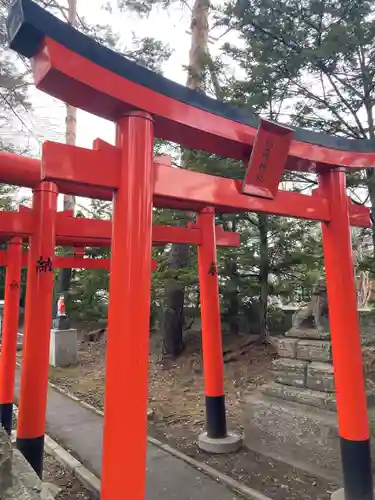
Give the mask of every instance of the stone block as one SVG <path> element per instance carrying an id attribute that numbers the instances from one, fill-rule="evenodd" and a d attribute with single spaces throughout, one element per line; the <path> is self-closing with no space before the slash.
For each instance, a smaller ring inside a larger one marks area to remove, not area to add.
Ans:
<path id="1" fill-rule="evenodd" d="M 308 365 L 307 372 L 307 387 L 316 391 L 333 392 L 335 391 L 334 380 L 334 374 L 333 365 L 326 363 L 313 362 Z"/>
<path id="2" fill-rule="evenodd" d="M 23 456 L 17 449 L 13 449 L 11 443 L 11 438 L 6 433 L 0 425 L 0 496 L 1 500 L 54 500 L 48 491 L 43 490 L 43 486 L 39 478 Z"/>
<path id="3" fill-rule="evenodd" d="M 336 394 L 332 392 L 323 392 L 314 390 L 307 388 L 301 388 L 293 386 L 284 385 L 272 382 L 271 383 L 263 385 L 260 390 L 266 395 L 271 397 L 315 407 L 335 412 L 337 411 L 336 404 Z M 375 415 L 375 394 L 371 391 L 367 391 L 367 406 Z M 374 433 L 375 431 L 375 420 L 374 422 Z"/>
<path id="4" fill-rule="evenodd" d="M 0 493 L 4 491 L 12 486 L 12 459 L 13 457 L 11 441 L 10 437 L 0 425 Z"/>
<path id="5" fill-rule="evenodd" d="M 250 449 L 267 456 L 331 481 L 341 482 L 341 464 L 340 445 L 337 427 L 337 414 L 332 412 L 300 404 L 268 397 L 256 392 L 245 400 L 244 443 Z"/>
<path id="6" fill-rule="evenodd" d="M 285 335 L 286 337 L 315 340 L 330 340 L 330 333 L 327 331 L 321 331 L 315 328 L 291 328 Z"/>
<path id="7" fill-rule="evenodd" d="M 298 339 L 294 338 L 290 338 L 282 337 L 283 338 L 279 338 L 275 341 L 274 339 L 276 350 L 280 357 L 285 358 L 295 358 L 296 356 L 296 348 L 298 340 Z"/>
<path id="8" fill-rule="evenodd" d="M 64 367 L 77 364 L 78 360 L 77 337 L 77 329 L 60 330 L 52 329 L 50 339 L 50 365 L 54 367 Z"/>
<path id="9" fill-rule="evenodd" d="M 334 393 L 329 393 L 317 391 L 307 388 L 299 388 L 291 386 L 283 385 L 276 383 L 272 383 L 262 386 L 261 391 L 268 396 L 302 404 L 325 410 L 336 411 L 336 397 Z"/>
<path id="10" fill-rule="evenodd" d="M 244 416 L 244 444 L 249 448 L 264 455 L 288 464 L 312 474 L 340 484 L 342 480 L 342 470 L 340 448 L 340 442 L 337 425 L 337 416 L 335 412 L 269 397 L 258 392 L 246 397 Z M 375 411 L 370 409 L 369 414 L 371 437 L 375 437 Z M 375 451 L 375 440 L 371 439 L 371 452 L 374 457 Z M 375 463 L 373 463 L 373 471 L 375 471 Z"/>
<path id="11" fill-rule="evenodd" d="M 299 387 L 304 387 L 306 383 L 307 362 L 293 359 L 284 358 L 280 358 L 273 361 L 273 371 L 275 375 L 277 382 L 281 384 L 294 386 Z"/>
<path id="12" fill-rule="evenodd" d="M 331 345 L 330 341 L 308 340 L 299 340 L 296 346 L 296 358 L 298 359 L 310 361 L 318 361 L 327 362 L 331 361 Z"/>
<path id="13" fill-rule="evenodd" d="M 340 488 L 339 490 L 334 491 L 331 495 L 330 500 L 346 500 L 347 497 L 346 497 L 344 488 Z M 375 497 L 375 489 L 373 492 L 373 496 Z"/>
<path id="14" fill-rule="evenodd" d="M 15 487 L 24 492 L 24 496 L 9 496 L 9 500 L 16 498 L 21 498 L 27 500 L 54 500 L 51 494 L 43 488 L 43 484 L 22 454 L 19 450 L 14 450 L 13 469 L 15 480 Z M 6 500 L 8 497 L 4 496 Z"/>

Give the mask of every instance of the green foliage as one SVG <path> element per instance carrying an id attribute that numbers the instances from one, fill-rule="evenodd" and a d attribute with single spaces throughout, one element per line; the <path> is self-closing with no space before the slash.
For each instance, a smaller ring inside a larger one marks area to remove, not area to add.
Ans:
<path id="1" fill-rule="evenodd" d="M 169 46 L 151 37 L 138 38 L 133 35 L 133 49 L 126 51 L 125 54 L 128 58 L 149 69 L 153 70 L 154 72 L 161 73 L 161 68 L 163 63 L 167 62 L 172 54 L 172 51 Z"/>
<path id="2" fill-rule="evenodd" d="M 237 80 L 229 80 L 224 97 L 262 113 L 266 110 L 271 118 L 294 125 L 349 138 L 375 138 L 374 119 L 373 113 L 375 62 L 373 41 L 375 32 L 375 2 L 368 0 L 354 2 L 347 0 L 250 0 L 246 2 L 239 0 L 229 0 L 216 13 L 216 23 L 236 33 L 237 42 L 223 45 L 223 57 L 236 65 L 242 77 Z M 374 169 L 348 175 L 348 185 L 353 196 L 359 202 L 371 204 L 373 217 L 375 213 L 375 190 Z M 368 187 L 369 198 L 364 190 L 357 190 L 356 187 Z"/>
<path id="3" fill-rule="evenodd" d="M 18 188 L 14 186 L 10 186 L 5 184 L 0 184 L 0 211 L 14 210 L 17 204 L 16 201 L 16 196 L 18 192 Z M 0 298 L 4 300 L 5 275 L 5 268 L 0 266 Z M 25 283 L 25 275 L 23 275 L 23 279 L 21 281 L 22 293 L 24 293 Z M 6 244 L 0 243 L 0 249 L 2 250 L 6 249 Z"/>
<path id="4" fill-rule="evenodd" d="M 348 0 L 275 0 L 251 0 L 247 2 L 228 2 L 221 13 L 221 23 L 236 30 L 244 46 L 244 50 L 227 44 L 224 49 L 246 72 L 251 78 L 241 83 L 247 88 L 261 89 L 256 94 L 258 98 L 271 88 L 274 99 L 284 95 L 295 100 L 289 116 L 295 123 L 331 133 L 339 133 L 352 137 L 371 137 L 370 122 L 367 127 L 357 114 L 365 111 L 367 120 L 371 121 L 367 108 L 373 92 L 374 58 L 373 40 L 375 32 L 374 12 L 375 4 L 371 1 L 352 2 Z"/>
<path id="5" fill-rule="evenodd" d="M 101 269 L 79 269 L 74 271 L 71 288 L 69 309 L 72 317 L 80 321 L 97 320 L 107 317 L 108 297 L 108 287 L 109 275 L 107 270 Z M 85 253 L 93 258 L 109 258 L 109 251 L 89 249 Z"/>
<path id="6" fill-rule="evenodd" d="M 242 109 L 256 112 L 267 118 L 320 131 L 353 138 L 374 137 L 372 110 L 375 72 L 373 40 L 375 32 L 374 3 L 369 1 L 354 2 L 335 0 L 237 0 L 226 2 L 215 14 L 215 24 L 237 32 L 239 43 L 223 44 L 220 57 L 213 60 L 207 53 L 205 79 L 211 78 L 211 87 L 207 86 L 216 97 Z M 313 222 L 248 213 L 236 214 L 216 214 L 216 221 L 226 229 L 241 233 L 241 246 L 237 248 L 219 248 L 218 255 L 222 319 L 232 329 L 235 316 L 243 319 L 242 328 L 250 330 L 250 324 L 267 310 L 267 296 L 262 295 L 262 287 L 265 283 L 267 295 L 276 295 L 286 302 L 300 299 L 299 289 L 305 289 L 306 297 L 323 271 L 322 252 L 319 227 Z M 195 318 L 199 313 L 199 289 L 196 247 L 190 249 L 189 265 L 176 269 L 167 264 L 172 250 L 171 245 L 153 248 L 153 256 L 159 263 L 158 271 L 153 275 L 151 321 L 155 325 L 163 305 L 165 289 L 177 282 L 185 286 L 185 308 L 188 317 Z M 72 294 L 72 314 L 81 319 L 96 319 L 106 314 L 106 301 L 103 292 L 108 288 L 108 273 L 97 270 L 76 270 L 73 275 Z M 244 164 L 197 151 L 185 151 L 183 155 L 184 168 L 240 180 L 244 174 Z M 123 53 L 143 65 L 160 72 L 162 65 L 171 55 L 170 49 L 158 41 L 147 37 L 143 39 L 134 38 L 134 47 Z M 118 0 L 118 7 L 137 11 L 141 15 L 149 16 L 154 6 L 168 7 L 173 0 Z M 190 214 L 164 209 L 154 209 L 153 224 L 184 225 L 190 220 Z M 316 182 L 314 176 L 286 173 L 284 179 L 290 189 L 307 193 Z M 110 218 L 111 204 L 93 201 L 86 215 L 99 218 Z M 375 182 L 371 174 L 366 178 L 361 174 L 353 174 L 348 180 L 352 191 Z M 272 307 L 269 311 L 269 328 L 283 321 Z M 226 77 L 226 66 L 230 63 L 236 65 L 241 76 Z M 104 30 L 105 44 L 117 47 L 117 37 Z M 108 250 L 90 250 L 95 257 L 108 257 Z M 159 140 L 155 145 L 155 153 L 171 147 Z"/>

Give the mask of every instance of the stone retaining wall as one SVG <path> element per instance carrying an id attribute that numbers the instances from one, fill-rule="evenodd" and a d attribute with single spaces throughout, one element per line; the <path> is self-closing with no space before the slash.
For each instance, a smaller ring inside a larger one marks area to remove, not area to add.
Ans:
<path id="1" fill-rule="evenodd" d="M 250 448 L 258 452 L 330 480 L 341 481 L 340 445 L 337 426 L 336 402 L 330 333 L 310 328 L 291 329 L 283 337 L 273 338 L 279 357 L 273 361 L 274 382 L 262 386 L 260 390 L 247 398 L 245 414 L 245 431 L 244 442 Z M 364 351 L 368 352 L 374 347 L 375 337 L 372 329 L 363 329 L 361 340 Z M 375 421 L 375 393 L 367 394 L 370 421 Z M 372 453 L 375 454 L 375 441 L 372 440 Z"/>
<path id="2" fill-rule="evenodd" d="M 43 487 L 43 484 L 20 452 L 16 449 L 12 449 L 11 439 L 0 425 L 0 496 L 1 500 L 53 500 L 53 498 L 47 489 Z"/>

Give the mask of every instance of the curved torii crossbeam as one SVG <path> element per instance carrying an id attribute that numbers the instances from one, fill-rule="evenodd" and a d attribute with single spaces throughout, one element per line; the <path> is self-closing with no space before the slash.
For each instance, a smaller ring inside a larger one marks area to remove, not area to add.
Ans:
<path id="1" fill-rule="evenodd" d="M 37 87 L 62 100 L 96 115 L 114 121 L 131 109 L 141 109 L 150 113 L 155 118 L 155 136 L 189 147 L 228 157 L 248 161 L 258 128 L 261 122 L 258 116 L 213 99 L 201 93 L 191 90 L 137 64 L 118 53 L 103 46 L 63 22 L 30 0 L 18 0 L 11 9 L 7 25 L 12 48 L 25 57 L 33 58 L 33 71 Z M 293 170 L 315 170 L 321 164 L 354 168 L 375 167 L 375 140 L 353 140 L 314 132 L 294 127 L 286 168 Z"/>

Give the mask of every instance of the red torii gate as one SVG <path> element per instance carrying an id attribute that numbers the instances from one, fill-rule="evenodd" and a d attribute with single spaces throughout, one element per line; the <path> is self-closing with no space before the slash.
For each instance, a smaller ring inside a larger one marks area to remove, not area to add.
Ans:
<path id="1" fill-rule="evenodd" d="M 19 309 L 20 279 L 21 266 L 27 266 L 32 274 L 34 266 L 42 266 L 44 262 L 50 264 L 51 270 L 55 268 L 110 268 L 110 259 L 84 258 L 84 247 L 111 247 L 111 221 L 73 217 L 73 211 L 56 212 L 55 227 L 56 233 L 55 244 L 62 246 L 74 246 L 74 257 L 58 256 L 53 253 L 44 260 L 40 255 L 38 261 L 33 261 L 30 253 L 22 251 L 22 239 L 27 239 L 35 235 L 35 224 L 39 215 L 35 210 L 21 206 L 18 212 L 0 211 L 0 235 L 2 240 L 10 239 L 7 251 L 0 251 L 0 266 L 7 266 L 5 292 L 4 316 L 0 365 L 0 422 L 10 434 L 12 427 L 13 401 Z M 191 244 L 202 245 L 204 227 L 190 222 L 187 227 L 153 225 L 152 234 L 153 244 L 160 245 L 168 243 Z M 219 246 L 240 246 L 239 233 L 224 231 L 221 226 L 215 226 L 216 237 Z M 18 155 L 7 155 L 7 166 L 13 165 L 13 172 L 18 170 L 22 164 L 28 164 L 28 158 L 21 159 Z M 32 350 L 40 351 L 40 342 L 29 345 L 26 354 L 33 360 Z M 26 432 L 21 418 L 17 431 L 20 436 Z M 32 404 L 45 408 L 46 401 L 33 399 Z M 46 375 L 45 371 L 39 372 L 37 368 L 43 364 L 34 365 L 33 372 L 38 371 L 39 377 Z M 48 307 L 49 297 L 44 297 L 42 307 Z M 152 259 L 152 270 L 156 270 L 157 262 Z M 38 189 L 34 193 L 33 201 L 37 201 Z M 0 153 L 0 164 L 3 168 L 2 158 Z M 44 425 L 44 419 L 37 425 Z M 31 428 L 29 422 L 27 428 Z M 42 258 L 43 262 L 38 262 Z M 27 369 L 27 359 L 25 363 Z M 212 419 L 207 424 L 211 424 Z"/>
<path id="2" fill-rule="evenodd" d="M 202 309 L 202 329 L 205 363 L 222 355 L 218 300 L 213 298 L 218 285 L 216 273 L 209 272 L 215 259 L 214 216 L 211 207 L 224 212 L 251 211 L 306 218 L 322 222 L 338 415 L 346 500 L 369 500 L 373 499 L 369 433 L 351 250 L 349 213 L 353 210 L 346 193 L 344 168 L 366 168 L 375 165 L 375 145 L 373 141 L 353 141 L 297 129 L 291 131 L 276 124 L 267 124 L 256 117 L 178 85 L 101 46 L 51 15 L 29 0 L 18 0 L 12 7 L 8 22 L 11 46 L 32 61 L 35 82 L 39 88 L 75 106 L 116 122 L 117 126 L 116 148 L 97 143 L 94 151 L 48 143 L 44 146 L 42 160 L 43 197 L 39 229 L 40 247 L 46 255 L 54 245 L 54 229 L 50 214 L 55 202 L 56 184 L 64 191 L 93 196 L 100 190 L 107 193 L 106 199 L 114 197 L 109 320 L 108 327 L 102 485 L 101 496 L 104 500 L 124 499 L 143 500 L 145 479 L 148 330 L 151 236 L 151 213 L 153 205 L 198 210 L 198 220 L 208 228 L 199 251 Z M 179 143 L 184 146 L 245 161 L 248 169 L 242 184 L 232 180 L 191 172 L 152 163 L 154 136 Z M 313 197 L 277 190 L 283 168 L 318 172 L 319 188 Z M 28 310 L 33 311 L 32 302 L 41 294 L 51 294 L 46 274 L 31 278 L 28 290 L 36 290 L 34 297 L 29 296 Z M 29 453 L 41 453 L 40 440 L 18 440 L 18 445 Z M 213 383 L 211 403 L 217 414 L 221 414 L 224 403 Z M 20 413 L 32 415 L 35 409 L 23 405 L 21 397 Z M 40 327 L 47 330 L 50 317 L 44 311 Z M 132 412 L 124 412 L 127 398 L 132 400 Z M 138 336 L 131 335 L 136 314 Z M 29 323 L 35 322 L 35 313 L 30 312 Z M 127 447 L 132 449 L 131 457 L 124 453 Z M 137 269 L 128 264 L 137 259 Z M 121 329 L 130 334 L 117 335 Z"/>
<path id="3" fill-rule="evenodd" d="M 0 357 L 0 423 L 10 435 L 12 428 L 15 372 L 16 364 L 16 354 L 18 331 L 19 308 L 21 285 L 20 287 L 21 275 L 21 268 L 27 266 L 29 261 L 28 253 L 22 251 L 22 237 L 16 236 L 9 241 L 7 250 L 0 251 L 0 266 L 6 266 L 6 272 L 4 304 L 4 317 L 2 329 L 2 339 Z M 57 256 L 53 255 L 51 261 L 53 268 L 100 268 L 109 269 L 110 259 L 102 258 L 98 258 L 94 259 L 84 258 L 84 248 L 76 248 L 74 257 Z M 156 261 L 152 261 L 152 268 L 156 270 Z"/>

